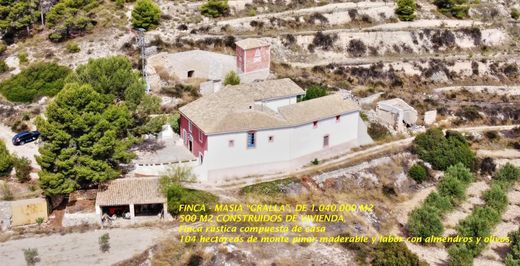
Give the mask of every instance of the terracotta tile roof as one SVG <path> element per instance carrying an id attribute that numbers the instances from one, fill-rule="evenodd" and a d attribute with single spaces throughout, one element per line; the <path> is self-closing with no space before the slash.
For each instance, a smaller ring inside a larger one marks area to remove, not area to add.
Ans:
<path id="1" fill-rule="evenodd" d="M 269 44 L 259 39 L 255 38 L 248 38 L 236 42 L 235 44 L 241 48 L 244 49 L 250 49 L 259 47 L 268 46 Z"/>
<path id="2" fill-rule="evenodd" d="M 258 103 L 267 100 L 303 95 L 304 91 L 290 79 L 280 79 L 234 86 L 228 86 L 217 92 L 203 97 L 180 108 L 180 112 L 190 120 L 206 134 L 211 134 L 286 127 L 297 125 L 358 110 L 357 105 L 351 101 L 345 101 L 338 95 L 332 95 L 289 105 L 273 110 L 266 106 Z"/>
<path id="3" fill-rule="evenodd" d="M 106 190 L 97 193 L 96 200 L 96 205 L 103 206 L 135 204 L 141 204 L 164 203 L 166 202 L 166 198 L 159 190 L 159 178 L 121 178 L 109 182 Z"/>

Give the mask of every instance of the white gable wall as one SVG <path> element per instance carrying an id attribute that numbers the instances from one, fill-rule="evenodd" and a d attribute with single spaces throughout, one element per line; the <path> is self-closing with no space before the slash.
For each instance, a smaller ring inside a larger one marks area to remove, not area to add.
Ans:
<path id="1" fill-rule="evenodd" d="M 335 146 L 356 140 L 358 132 L 359 112 L 352 112 L 341 116 L 338 124 L 335 117 L 319 121 L 317 128 L 313 128 L 313 122 L 304 125 L 290 128 L 278 129 L 260 130 L 256 131 L 256 148 L 247 149 L 247 132 L 231 133 L 212 135 L 208 135 L 208 149 L 204 156 L 204 168 L 208 171 L 236 167 L 260 164 L 285 162 L 293 160 L 299 157 L 323 150 L 323 136 L 329 135 L 329 147 Z M 234 141 L 233 147 L 229 147 L 229 139 Z M 273 142 L 269 142 L 269 136 L 273 136 Z"/>

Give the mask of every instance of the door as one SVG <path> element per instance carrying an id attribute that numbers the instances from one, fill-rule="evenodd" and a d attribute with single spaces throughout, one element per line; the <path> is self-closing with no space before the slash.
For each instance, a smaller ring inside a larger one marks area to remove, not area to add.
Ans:
<path id="1" fill-rule="evenodd" d="M 325 135 L 323 138 L 323 146 L 324 148 L 329 146 L 329 135 Z"/>

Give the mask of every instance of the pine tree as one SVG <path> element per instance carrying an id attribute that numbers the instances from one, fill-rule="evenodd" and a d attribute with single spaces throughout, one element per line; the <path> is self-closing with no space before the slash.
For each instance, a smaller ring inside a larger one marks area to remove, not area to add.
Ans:
<path id="1" fill-rule="evenodd" d="M 134 28 L 142 28 L 146 30 L 152 29 L 159 25 L 161 13 L 158 5 L 151 0 L 138 0 L 132 12 L 132 24 Z"/>
<path id="2" fill-rule="evenodd" d="M 415 0 L 397 0 L 397 7 L 395 10 L 395 12 L 398 17 L 401 21 L 412 21 L 415 19 L 416 15 L 415 16 L 416 8 L 416 4 Z"/>

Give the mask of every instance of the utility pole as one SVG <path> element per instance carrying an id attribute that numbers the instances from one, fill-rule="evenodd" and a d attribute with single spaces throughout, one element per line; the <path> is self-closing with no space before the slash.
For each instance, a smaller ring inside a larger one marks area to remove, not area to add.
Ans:
<path id="1" fill-rule="evenodd" d="M 137 42 L 138 46 L 141 50 L 141 63 L 143 79 L 145 80 L 146 84 L 146 93 L 150 93 L 150 86 L 147 79 L 146 69 L 145 40 L 144 34 L 145 30 L 146 29 L 140 28 L 138 28 L 138 35 Z"/>

